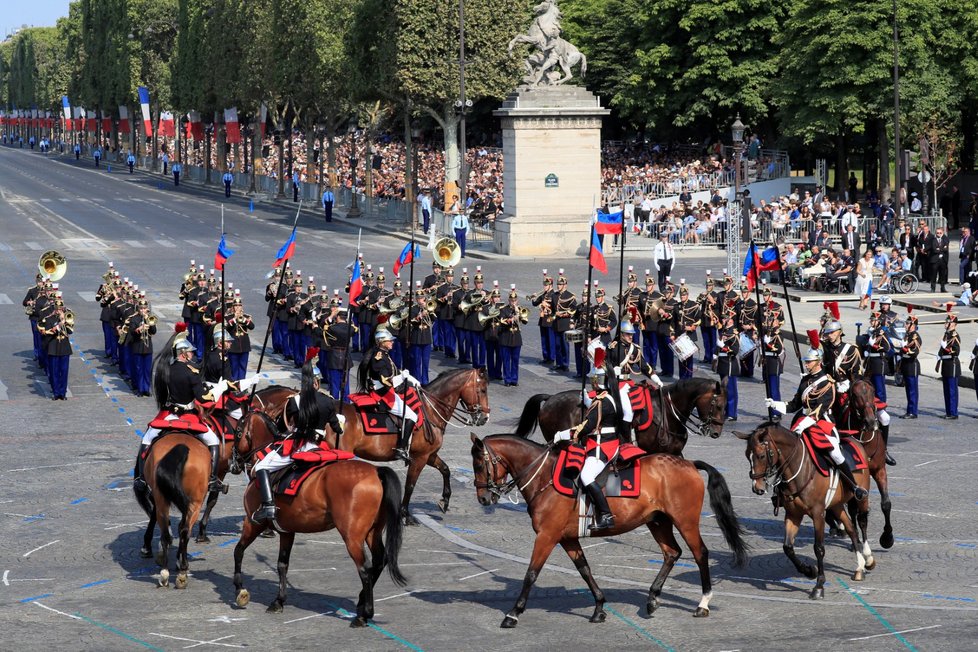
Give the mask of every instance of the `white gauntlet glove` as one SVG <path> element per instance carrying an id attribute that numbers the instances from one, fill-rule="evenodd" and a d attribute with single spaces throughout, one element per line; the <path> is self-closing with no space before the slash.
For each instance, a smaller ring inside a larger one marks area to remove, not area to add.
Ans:
<path id="1" fill-rule="evenodd" d="M 661 389 L 664 385 L 663 381 L 659 377 L 657 374 L 653 373 L 650 378 L 650 380 L 657 389 Z"/>
<path id="2" fill-rule="evenodd" d="M 341 414 L 337 414 L 336 417 L 338 421 L 340 426 L 340 431 L 336 434 L 343 434 L 345 429 L 346 421 L 346 417 Z"/>
<path id="3" fill-rule="evenodd" d="M 765 401 L 765 407 L 773 410 L 781 414 L 786 414 L 787 410 L 786 406 L 786 402 L 782 401 L 778 401 L 768 398 Z"/>
<path id="4" fill-rule="evenodd" d="M 554 443 L 565 441 L 571 441 L 571 429 L 567 429 L 556 432 L 553 439 Z"/>
<path id="5" fill-rule="evenodd" d="M 228 387 L 227 381 L 223 379 L 220 380 L 211 387 L 211 394 L 214 401 L 218 401 L 223 394 L 227 391 Z"/>
<path id="6" fill-rule="evenodd" d="M 836 389 L 837 393 L 845 393 L 850 389 L 850 384 L 848 380 L 843 380 L 837 384 Z"/>
<path id="7" fill-rule="evenodd" d="M 255 374 L 251 376 L 243 379 L 239 381 L 239 387 L 241 391 L 245 391 L 260 382 L 260 378 L 259 374 Z"/>

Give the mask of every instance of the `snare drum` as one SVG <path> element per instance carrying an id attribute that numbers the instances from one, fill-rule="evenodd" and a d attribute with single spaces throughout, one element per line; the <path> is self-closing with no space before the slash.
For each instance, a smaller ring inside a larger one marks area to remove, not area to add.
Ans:
<path id="1" fill-rule="evenodd" d="M 585 336 L 583 330 L 577 329 L 572 329 L 564 332 L 564 337 L 567 342 L 571 344 L 580 344 L 584 342 Z"/>
<path id="2" fill-rule="evenodd" d="M 753 353 L 757 346 L 756 342 L 751 337 L 745 333 L 740 333 L 739 338 L 739 347 L 738 358 L 742 360 L 752 353 Z"/>
<path id="3" fill-rule="evenodd" d="M 684 361 L 693 356 L 697 350 L 697 346 L 688 335 L 684 333 L 670 343 L 670 347 L 680 361 Z"/>

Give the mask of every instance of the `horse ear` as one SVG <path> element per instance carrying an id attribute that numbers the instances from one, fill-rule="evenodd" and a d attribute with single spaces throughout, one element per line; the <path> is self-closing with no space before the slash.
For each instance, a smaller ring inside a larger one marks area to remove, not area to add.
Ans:
<path id="1" fill-rule="evenodd" d="M 481 441 L 475 434 L 475 433 L 470 431 L 470 439 L 474 445 L 481 445 Z"/>
<path id="2" fill-rule="evenodd" d="M 749 440 L 750 436 L 750 433 L 743 432 L 734 430 L 733 433 L 738 439 L 745 440 Z"/>
<path id="3" fill-rule="evenodd" d="M 720 393 L 722 392 L 723 384 L 722 386 L 720 381 L 716 381 L 715 386 L 715 393 L 719 394 Z"/>

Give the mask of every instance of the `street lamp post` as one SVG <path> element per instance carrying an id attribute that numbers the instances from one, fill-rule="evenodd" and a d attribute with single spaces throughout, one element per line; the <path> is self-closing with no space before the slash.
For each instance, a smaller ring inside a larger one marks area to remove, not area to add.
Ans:
<path id="1" fill-rule="evenodd" d="M 185 151 L 187 145 L 186 141 L 187 125 L 189 123 L 189 119 L 185 113 L 180 119 L 180 131 L 177 135 L 176 144 L 177 142 L 176 161 L 184 165 Z"/>
<path id="2" fill-rule="evenodd" d="M 357 192 L 358 141 L 359 133 L 359 126 L 355 116 L 351 121 L 348 130 L 352 147 L 350 159 L 351 171 L 351 205 L 346 217 L 352 219 L 361 217 L 362 214 L 359 206 Z"/>
<path id="3" fill-rule="evenodd" d="M 746 127 L 742 122 L 738 113 L 735 121 L 731 126 L 731 130 L 734 152 L 735 170 L 734 181 L 735 197 L 733 210 L 727 210 L 727 268 L 730 274 L 735 275 L 740 263 L 742 206 L 743 198 L 741 192 L 741 177 L 743 142 L 743 137 Z"/>

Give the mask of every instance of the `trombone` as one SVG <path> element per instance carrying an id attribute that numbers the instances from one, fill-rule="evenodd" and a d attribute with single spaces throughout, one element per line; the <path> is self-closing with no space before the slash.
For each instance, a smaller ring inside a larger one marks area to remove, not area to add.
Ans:
<path id="1" fill-rule="evenodd" d="M 485 301 L 485 293 L 481 291 L 473 291 L 469 296 L 470 301 L 462 300 L 459 305 L 459 309 L 465 314 L 468 314 L 470 310 L 479 306 Z"/>

